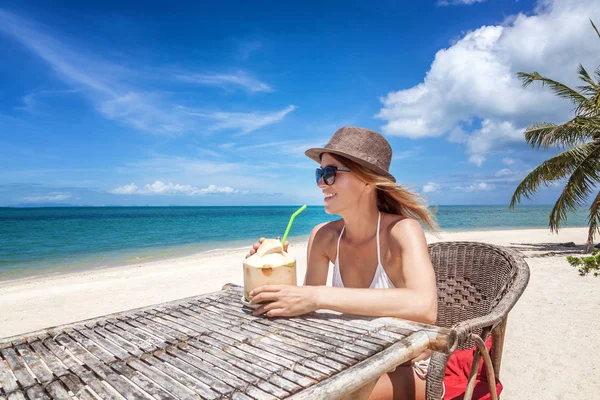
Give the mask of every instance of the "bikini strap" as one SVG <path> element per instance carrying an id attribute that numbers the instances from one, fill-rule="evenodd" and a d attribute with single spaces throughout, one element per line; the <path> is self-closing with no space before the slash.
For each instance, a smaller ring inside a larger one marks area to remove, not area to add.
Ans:
<path id="1" fill-rule="evenodd" d="M 341 238 L 343 234 L 345 229 L 345 224 L 342 229 L 337 242 L 336 259 L 336 265 L 339 259 L 339 249 Z"/>
<path id="2" fill-rule="evenodd" d="M 381 213 L 379 212 L 377 227 L 376 237 L 377 253 L 378 262 L 378 266 L 383 265 L 381 264 L 380 253 L 380 235 L 379 233 L 380 229 L 380 225 Z"/>

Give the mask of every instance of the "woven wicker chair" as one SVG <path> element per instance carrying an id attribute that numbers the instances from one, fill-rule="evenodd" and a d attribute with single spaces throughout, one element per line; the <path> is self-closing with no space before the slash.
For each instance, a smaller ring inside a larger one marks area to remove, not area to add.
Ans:
<path id="1" fill-rule="evenodd" d="M 435 270 L 438 288 L 438 310 L 437 325 L 455 329 L 457 333 L 457 342 L 452 350 L 471 348 L 476 345 L 479 350 L 475 355 L 464 399 L 471 400 L 477 373 L 482 355 L 490 386 L 491 400 L 497 399 L 496 382 L 499 376 L 505 330 L 508 314 L 526 288 L 529 278 L 529 268 L 519 253 L 503 247 L 473 242 L 441 242 L 429 245 L 429 252 Z M 434 352 L 429 366 L 426 385 L 426 399 L 431 400 L 438 400 L 442 397 L 444 375 L 449 355 L 441 353 Z M 492 334 L 492 352 L 488 354 L 484 341 Z"/>

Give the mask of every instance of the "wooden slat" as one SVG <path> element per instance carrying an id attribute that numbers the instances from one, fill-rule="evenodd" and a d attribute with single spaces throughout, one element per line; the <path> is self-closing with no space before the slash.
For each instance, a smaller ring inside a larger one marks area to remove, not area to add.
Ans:
<path id="1" fill-rule="evenodd" d="M 97 375 L 103 379 L 108 383 L 119 393 L 124 397 L 128 399 L 136 399 L 144 396 L 137 387 L 132 385 L 126 380 L 117 374 L 107 366 L 76 343 L 74 339 L 81 339 L 79 335 L 75 332 L 71 332 L 70 337 L 72 334 L 74 338 L 73 340 L 65 335 L 61 336 L 57 339 L 63 345 Z M 92 354 L 96 355 L 100 350 L 96 348 Z"/>
<path id="2" fill-rule="evenodd" d="M 279 319 L 278 323 L 304 330 L 310 333 L 317 333 L 323 336 L 336 339 L 343 342 L 349 342 L 356 346 L 357 350 L 360 347 L 367 350 L 366 354 L 371 354 L 374 352 L 382 350 L 383 346 L 376 345 L 354 337 L 337 333 L 333 330 L 328 328 L 315 326 L 310 326 L 300 323 L 293 318 L 291 319 Z"/>
<path id="3" fill-rule="evenodd" d="M 89 344 L 88 340 L 84 341 L 83 336 L 93 342 L 97 346 L 117 359 L 122 361 L 127 359 L 131 357 L 131 354 L 130 354 L 110 341 L 103 338 L 97 334 L 88 329 L 79 329 L 70 333 L 70 337 L 76 338 L 76 341 L 82 341 L 79 343 L 85 344 L 85 348 Z M 78 332 L 81 335 L 77 335 Z"/>
<path id="4" fill-rule="evenodd" d="M 161 341 L 170 345 L 177 344 L 180 340 L 163 332 L 156 329 L 149 325 L 136 320 L 136 319 L 131 318 L 129 319 L 120 319 L 123 324 L 128 324 L 136 328 L 136 331 L 133 332 L 137 334 L 139 332 L 147 333 L 150 338 L 150 334 L 151 335 L 157 338 Z"/>
<path id="5" fill-rule="evenodd" d="M 176 360 L 172 357 L 163 353 L 160 357 L 150 357 L 145 360 L 154 367 L 198 393 L 203 397 L 211 399 L 220 397 L 219 393 L 231 393 L 234 389 L 222 383 L 218 384 L 218 387 L 214 387 L 210 384 L 217 382 L 204 373 L 193 373 L 193 367 L 180 360 Z M 186 374 L 190 374 L 193 378 L 188 377 Z"/>
<path id="6" fill-rule="evenodd" d="M 263 359 L 263 353 L 256 357 L 256 351 L 253 356 L 233 347 L 222 344 L 211 338 L 205 337 L 198 341 L 200 341 L 221 349 L 234 356 L 260 366 L 272 372 L 275 372 L 279 374 L 283 377 L 304 387 L 308 386 L 314 383 L 314 380 L 309 379 L 295 372 L 288 369 L 288 368 L 292 367 L 292 363 L 287 362 L 282 362 L 278 360 L 273 360 L 275 357 L 270 357 Z"/>
<path id="7" fill-rule="evenodd" d="M 246 383 L 256 384 L 259 389 L 272 394 L 277 397 L 284 397 L 291 393 L 281 388 L 284 387 L 290 387 L 292 390 L 301 388 L 282 378 L 276 378 L 274 381 L 275 384 L 279 384 L 279 387 L 268 382 L 270 371 L 259 369 L 252 365 L 240 360 L 235 362 L 228 363 L 227 360 L 230 356 L 225 353 L 219 354 L 220 350 L 213 350 L 217 355 L 209 353 L 210 350 L 202 351 L 188 345 L 182 345 L 180 348 L 193 355 L 226 371 L 230 372 Z M 256 397 L 249 389 L 254 386 L 248 384 L 248 394 Z M 232 356 L 231 360 L 235 360 Z M 219 358 L 220 355 L 223 359 Z"/>
<path id="8" fill-rule="evenodd" d="M 259 362 L 247 361 L 243 358 L 238 358 L 234 355 L 212 346 L 208 343 L 194 340 L 189 340 L 188 344 L 204 351 L 214 356 L 240 368 L 254 375 L 272 383 L 278 386 L 289 393 L 293 393 L 301 389 L 303 387 L 286 377 L 284 377 L 273 373 L 278 371 L 278 369 L 266 368 Z"/>
<path id="9" fill-rule="evenodd" d="M 51 351 L 72 371 L 76 374 L 77 378 L 81 379 L 84 383 L 90 387 L 90 389 L 104 399 L 109 399 L 122 400 L 117 396 L 108 390 L 107 387 L 90 372 L 81 365 L 70 355 L 63 349 L 63 347 L 53 340 L 46 340 L 42 343 Z"/>
<path id="10" fill-rule="evenodd" d="M 341 393 L 346 393 L 351 392 L 376 379 L 381 375 L 381 371 L 387 371 L 395 367 L 403 361 L 411 358 L 417 355 L 427 347 L 430 339 L 428 334 L 424 332 L 416 332 L 374 356 L 336 375 L 331 379 L 317 384 L 300 393 L 291 396 L 289 400 L 306 400 L 336 398 Z"/>
<path id="11" fill-rule="evenodd" d="M 171 328 L 163 324 L 154 321 L 149 319 L 142 315 L 136 315 L 135 322 L 139 323 L 143 329 L 150 328 L 155 331 L 162 333 L 164 338 L 172 338 L 170 343 L 175 344 L 179 342 L 182 342 L 188 339 L 188 336 L 182 332 Z"/>
<path id="12" fill-rule="evenodd" d="M 69 400 L 72 398 L 67 391 L 62 385 L 60 381 L 54 381 L 46 385 L 45 389 L 52 399 L 61 400 Z"/>
<path id="13" fill-rule="evenodd" d="M 50 398 L 44 391 L 40 385 L 35 385 L 27 389 L 26 393 L 28 398 L 34 400 L 32 399 L 39 400 L 50 400 Z"/>
<path id="14" fill-rule="evenodd" d="M 50 382 L 53 378 L 53 374 L 44 367 L 39 356 L 32 351 L 28 346 L 24 345 L 19 345 L 15 347 L 19 354 L 25 361 L 29 368 L 34 374 L 37 379 L 42 383 Z"/>
<path id="15" fill-rule="evenodd" d="M 0 386 L 4 392 L 7 394 L 16 390 L 20 388 L 16 380 L 9 371 L 7 366 L 2 358 L 0 358 Z"/>
<path id="16" fill-rule="evenodd" d="M 180 321 L 185 321 L 191 324 L 196 325 L 205 329 L 205 334 L 217 333 L 228 336 L 237 341 L 245 341 L 249 336 L 235 327 L 221 321 L 217 316 L 208 314 L 208 313 L 204 315 L 204 321 L 198 319 L 197 315 L 188 310 L 182 309 L 179 311 L 175 311 L 171 312 L 173 317 Z"/>
<path id="17" fill-rule="evenodd" d="M 98 326 L 90 330 L 94 333 L 105 339 L 113 342 L 133 356 L 140 356 L 145 353 L 137 346 L 133 344 L 128 340 L 105 329 L 102 327 Z"/>
<path id="18" fill-rule="evenodd" d="M 149 336 L 140 332 L 133 333 L 134 327 L 130 326 L 131 331 L 127 331 L 118 326 L 114 324 L 106 324 L 104 327 L 105 330 L 135 345 L 139 349 L 145 352 L 150 352 L 158 349 L 163 347 L 154 344 L 154 341 L 151 340 Z M 139 334 L 141 333 L 144 337 Z"/>
<path id="19" fill-rule="evenodd" d="M 30 343 L 30 346 L 35 352 L 44 362 L 53 373 L 55 376 L 59 377 L 67 374 L 70 372 L 59 361 L 56 356 L 49 351 L 40 341 L 37 341 Z"/>
<path id="20" fill-rule="evenodd" d="M 186 373 L 205 384 L 215 391 L 223 395 L 232 393 L 236 388 L 226 384 L 222 381 L 216 379 L 209 374 L 184 361 L 170 355 L 166 353 L 162 353 L 155 356 L 162 361 L 169 364 Z"/>
<path id="21" fill-rule="evenodd" d="M 67 375 L 61 375 L 59 379 L 78 399 L 85 400 L 96 400 L 96 398 L 92 396 L 85 386 L 77 376 L 73 374 Z"/>
<path id="22" fill-rule="evenodd" d="M 279 324 L 278 320 L 273 320 L 251 317 L 247 318 L 252 318 L 253 323 L 263 325 L 267 329 L 276 330 L 281 331 L 280 335 L 289 337 L 299 341 L 304 341 L 313 345 L 318 346 L 326 345 L 335 348 L 335 351 L 347 357 L 357 360 L 363 359 L 367 355 L 371 354 L 366 350 L 336 339 L 312 333 L 308 331 Z M 207 308 L 213 308 L 220 311 L 228 310 L 229 309 L 222 305 L 212 305 Z"/>
<path id="23" fill-rule="evenodd" d="M 166 391 L 157 384 L 147 377 L 136 371 L 125 363 L 119 362 L 111 363 L 111 368 L 122 375 L 126 377 L 156 399 L 164 400 L 175 399 L 177 398 Z"/>
<path id="24" fill-rule="evenodd" d="M 211 332 L 201 321 L 194 321 L 185 317 L 184 315 L 173 310 L 168 311 L 156 316 L 164 320 L 168 321 L 169 325 L 173 324 L 178 330 L 186 327 L 186 332 L 191 337 L 193 337 L 204 334 L 207 334 Z"/>
<path id="25" fill-rule="evenodd" d="M 342 335 L 346 335 L 355 338 L 357 333 L 365 340 L 384 347 L 388 345 L 392 342 L 390 338 L 373 331 L 349 322 L 341 317 L 337 319 L 331 319 L 332 314 L 327 314 L 311 313 L 312 318 L 305 316 L 301 318 L 293 318 L 294 322 L 309 326 L 315 327 Z M 227 301 L 229 305 L 241 305 L 239 297 L 233 294 L 229 294 L 224 296 L 218 296 L 223 301 Z M 213 297 L 208 298 L 216 299 Z M 362 317 L 356 317 L 360 319 Z"/>
<path id="26" fill-rule="evenodd" d="M 278 335 L 260 328 L 252 324 L 248 323 L 236 329 L 245 330 L 252 333 L 253 337 L 259 336 L 261 338 L 252 340 L 251 344 L 257 347 L 268 349 L 260 342 L 265 342 L 269 346 L 274 347 L 285 353 L 284 357 L 291 356 L 292 361 L 298 362 L 304 359 L 309 360 L 303 364 L 329 375 L 336 371 L 342 370 L 345 366 L 333 360 L 322 358 L 319 353 L 307 351 L 310 347 L 306 346 L 307 350 L 286 344 Z M 222 319 L 227 321 L 227 317 Z M 313 363 L 315 361 L 318 363 Z"/>
<path id="27" fill-rule="evenodd" d="M 27 388 L 36 384 L 37 382 L 27 369 L 23 360 L 18 356 L 13 348 L 4 348 L 1 352 L 9 367 L 12 371 L 17 380 L 21 385 L 23 387 Z"/>
<path id="28" fill-rule="evenodd" d="M 27 400 L 24 395 L 20 392 L 14 392 L 8 396 L 8 400 Z"/>
<path id="29" fill-rule="evenodd" d="M 348 337 L 341 336 L 319 330 L 309 329 L 304 326 L 293 323 L 289 325 L 285 319 L 275 319 L 248 317 L 253 319 L 254 323 L 261 323 L 267 326 L 272 326 L 286 331 L 287 332 L 292 332 L 303 337 L 312 338 L 320 342 L 324 342 L 336 346 L 344 354 L 351 357 L 356 357 L 358 354 L 358 358 L 361 359 L 373 353 L 374 352 L 347 342 L 348 341 Z M 230 309 L 232 308 L 222 304 L 219 305 L 220 301 L 215 301 L 214 304 L 207 306 L 209 309 L 215 307 L 220 310 L 226 309 Z"/>
<path id="30" fill-rule="evenodd" d="M 256 323 L 249 323 L 244 326 L 250 329 L 257 329 L 263 332 L 276 333 L 278 334 L 271 337 L 276 340 L 280 340 L 295 347 L 305 350 L 313 351 L 319 354 L 325 355 L 329 358 L 334 360 L 339 363 L 347 366 L 355 364 L 357 359 L 343 355 L 337 352 L 335 347 L 326 343 L 301 337 L 289 332 L 284 332 L 280 329 L 271 325 Z M 232 318 L 239 317 L 230 310 L 223 309 L 219 309 L 219 310 L 225 318 Z M 243 315 L 238 318 L 247 318 L 247 322 L 255 321 L 254 317 Z M 196 307 L 191 305 L 190 309 L 194 310 Z M 356 356 L 353 352 L 352 354 Z"/>
<path id="31" fill-rule="evenodd" d="M 148 315 L 147 318 L 155 323 L 160 324 L 174 331 L 178 331 L 183 333 L 188 337 L 195 337 L 200 335 L 205 332 L 200 328 L 196 329 L 188 327 L 191 325 L 185 322 L 187 321 L 182 321 L 174 322 L 178 319 L 172 317 L 167 314 L 160 314 L 158 315 Z"/>
<path id="32" fill-rule="evenodd" d="M 128 365 L 158 384 L 163 388 L 178 398 L 188 399 L 189 398 L 200 398 L 186 387 L 175 380 L 151 368 L 149 365 L 142 361 L 135 359 L 131 359 L 127 361 L 127 365 Z"/>

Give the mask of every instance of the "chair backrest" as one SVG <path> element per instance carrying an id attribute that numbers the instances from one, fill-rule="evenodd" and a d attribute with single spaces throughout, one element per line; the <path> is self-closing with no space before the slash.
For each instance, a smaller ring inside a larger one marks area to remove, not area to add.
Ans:
<path id="1" fill-rule="evenodd" d="M 459 322 L 489 314 L 505 294 L 509 292 L 517 272 L 517 266 L 511 253 L 502 247 L 476 242 L 440 242 L 429 245 L 429 254 L 435 270 L 438 289 L 438 313 L 436 325 L 444 327 L 451 327 Z M 463 347 L 470 347 L 472 343 L 466 343 Z"/>

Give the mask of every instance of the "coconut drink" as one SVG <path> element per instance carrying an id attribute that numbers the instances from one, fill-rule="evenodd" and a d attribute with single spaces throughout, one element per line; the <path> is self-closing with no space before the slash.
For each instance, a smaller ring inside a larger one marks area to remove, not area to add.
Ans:
<path id="1" fill-rule="evenodd" d="M 297 285 L 296 270 L 296 259 L 284 251 L 282 243 L 276 239 L 265 239 L 257 250 L 255 254 L 245 259 L 243 264 L 244 270 L 244 296 L 247 301 L 251 300 L 249 293 L 256 288 L 265 285 Z"/>

